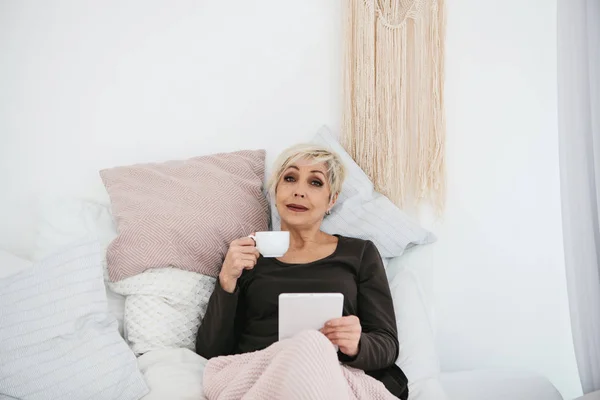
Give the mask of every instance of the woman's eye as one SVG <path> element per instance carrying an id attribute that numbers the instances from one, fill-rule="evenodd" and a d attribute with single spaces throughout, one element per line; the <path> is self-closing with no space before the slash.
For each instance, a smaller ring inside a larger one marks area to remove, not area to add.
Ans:
<path id="1" fill-rule="evenodd" d="M 317 180 L 313 180 L 311 183 L 312 185 L 320 187 L 324 185 L 323 184 L 321 181 Z"/>
<path id="2" fill-rule="evenodd" d="M 290 176 L 286 176 L 285 178 L 284 176 L 284 181 L 289 182 L 293 182 L 295 181 L 294 177 Z"/>

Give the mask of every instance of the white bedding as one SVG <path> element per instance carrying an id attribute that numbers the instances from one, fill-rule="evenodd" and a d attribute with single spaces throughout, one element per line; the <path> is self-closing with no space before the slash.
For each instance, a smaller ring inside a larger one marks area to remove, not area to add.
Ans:
<path id="1" fill-rule="evenodd" d="M 441 373 L 440 378 L 449 400 L 562 400 L 560 394 L 548 380 L 537 375 L 514 371 L 490 370 L 460 371 Z M 139 357 L 138 364 L 150 389 L 149 393 L 142 400 L 188 400 L 203 400 L 202 381 L 206 360 L 191 350 L 181 348 L 153 350 Z M 436 395 L 438 379 L 424 379 L 410 384 L 411 395 L 409 400 L 437 400 L 445 394 Z M 29 267 L 32 263 L 0 250 L 0 276 L 7 276 Z M 121 305 L 117 309 L 123 310 L 122 299 L 117 299 Z"/>
<path id="2" fill-rule="evenodd" d="M 202 382 L 204 370 L 207 360 L 197 354 L 191 350 L 183 348 L 177 349 L 167 349 L 153 350 L 138 357 L 138 365 L 144 376 L 147 384 L 150 389 L 150 393 L 143 397 L 142 400 L 200 400 L 204 398 L 202 387 Z"/>
<path id="3" fill-rule="evenodd" d="M 446 373 L 442 373 L 440 379 L 450 400 L 562 400 L 561 395 L 547 379 L 537 375 L 520 371 L 504 370 L 476 370 Z M 151 390 L 142 400 L 160 400 L 164 399 L 177 400 L 193 400 L 203 399 L 202 388 L 202 379 L 206 360 L 189 349 L 164 349 L 150 351 L 138 358 L 138 364 Z M 423 387 L 427 383 L 421 383 L 415 386 L 411 385 L 411 400 L 436 400 L 434 396 L 423 396 Z"/>
<path id="4" fill-rule="evenodd" d="M 561 396 L 547 379 L 535 375 L 514 371 L 477 371 L 443 373 L 434 377 L 414 380 L 410 384 L 411 395 L 409 400 L 438 400 L 445 395 L 439 392 L 439 376 L 450 400 L 562 400 Z M 138 363 L 151 391 L 143 400 L 156 400 L 202 399 L 202 379 L 206 360 L 198 355 L 191 349 L 167 349 L 153 350 L 139 357 Z M 79 237 L 80 233 L 99 229 L 100 233 L 114 229 L 108 212 L 101 212 L 92 207 L 91 216 L 82 219 L 86 222 L 85 230 L 77 225 L 83 224 L 73 222 L 71 227 L 62 227 L 59 243 L 72 241 L 73 237 Z M 400 262 L 404 268 L 411 270 L 425 283 L 430 282 L 432 273 L 430 255 L 427 251 L 407 251 Z M 74 210 L 68 210 L 63 213 L 57 213 L 56 218 L 48 219 L 48 244 L 41 250 L 49 250 L 57 246 L 57 234 L 52 234 L 59 222 L 69 220 L 68 216 Z M 13 260 L 6 259 L 0 250 L 0 276 L 9 275 L 30 266 L 30 262 L 23 260 L 22 266 Z M 124 297 L 116 294 L 111 290 L 107 290 L 110 311 L 123 323 Z M 71 207 L 80 212 L 73 219 L 79 219 L 86 208 L 79 205 Z M 422 287 L 427 294 L 431 294 L 431 287 L 426 284 Z M 103 222 L 105 229 L 98 228 Z"/>
<path id="5" fill-rule="evenodd" d="M 554 386 L 544 377 L 534 374 L 521 371 L 507 370 L 474 370 L 445 373 L 441 373 L 440 380 L 450 400 L 562 400 L 563 398 Z"/>

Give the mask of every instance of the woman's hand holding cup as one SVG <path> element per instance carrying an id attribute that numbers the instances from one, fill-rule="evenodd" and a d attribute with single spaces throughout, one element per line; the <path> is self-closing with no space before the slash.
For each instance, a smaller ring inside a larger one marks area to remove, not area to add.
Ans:
<path id="1" fill-rule="evenodd" d="M 255 241 L 249 237 L 244 237 L 234 240 L 230 245 L 219 275 L 219 283 L 224 290 L 229 293 L 233 293 L 235 290 L 238 278 L 240 277 L 244 269 L 253 269 L 259 256 L 259 252 L 255 246 Z"/>

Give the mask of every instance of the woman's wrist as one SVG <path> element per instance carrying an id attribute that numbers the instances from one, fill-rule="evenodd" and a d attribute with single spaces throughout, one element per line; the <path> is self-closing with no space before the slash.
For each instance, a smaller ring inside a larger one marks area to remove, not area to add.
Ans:
<path id="1" fill-rule="evenodd" d="M 237 280 L 229 279 L 226 278 L 221 275 L 219 275 L 219 283 L 222 289 L 227 292 L 232 294 L 235 290 L 237 282 Z"/>

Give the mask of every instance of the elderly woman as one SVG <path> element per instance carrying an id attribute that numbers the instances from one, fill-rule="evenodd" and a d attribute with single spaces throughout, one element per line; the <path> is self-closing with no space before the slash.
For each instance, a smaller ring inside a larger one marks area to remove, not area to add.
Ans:
<path id="1" fill-rule="evenodd" d="M 408 393 L 406 377 L 395 364 L 399 351 L 393 304 L 383 264 L 377 249 L 372 242 L 338 235 L 330 235 L 320 230 L 320 225 L 337 200 L 345 175 L 345 168 L 336 154 L 315 145 L 297 145 L 280 154 L 268 186 L 281 219 L 281 229 L 290 233 L 290 248 L 281 258 L 263 258 L 257 250 L 253 239 L 246 237 L 235 240 L 231 243 L 197 337 L 196 352 L 208 359 L 219 356 L 247 353 L 267 348 L 278 341 L 278 297 L 280 293 L 339 292 L 344 295 L 343 317 L 329 321 L 320 331 L 331 343 L 338 346 L 338 359 L 342 364 L 362 370 L 385 385 L 388 391 L 398 398 L 407 399 Z"/>

